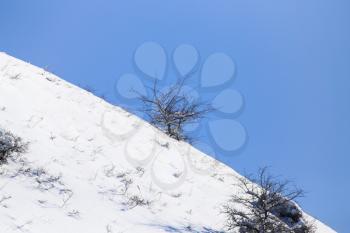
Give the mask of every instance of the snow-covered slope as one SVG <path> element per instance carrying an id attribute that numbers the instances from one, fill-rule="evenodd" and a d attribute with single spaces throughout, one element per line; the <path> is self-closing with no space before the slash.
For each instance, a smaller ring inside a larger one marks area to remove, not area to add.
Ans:
<path id="1" fill-rule="evenodd" d="M 120 108 L 109 104 L 87 92 L 43 70 L 0 52 L 0 126 L 30 142 L 29 149 L 20 162 L 3 165 L 0 169 L 0 233 L 18 232 L 39 233 L 72 233 L 183 232 L 221 232 L 226 217 L 220 214 L 220 206 L 234 191 L 233 185 L 240 175 L 228 167 L 184 143 L 174 141 L 161 133 L 148 124 Z M 316 220 L 318 232 L 335 232 Z"/>

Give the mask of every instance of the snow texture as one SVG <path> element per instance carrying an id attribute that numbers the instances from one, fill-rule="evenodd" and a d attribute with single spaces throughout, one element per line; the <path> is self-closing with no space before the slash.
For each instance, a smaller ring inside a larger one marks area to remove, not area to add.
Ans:
<path id="1" fill-rule="evenodd" d="M 12 57 L 4 53 L 0 53 L 0 128 L 7 130 L 29 142 L 28 152 L 20 158 L 0 166 L 0 233 L 24 232 L 29 233 L 119 233 L 196 232 L 224 232 L 225 215 L 220 214 L 221 206 L 235 190 L 234 185 L 241 176 L 232 169 L 186 144 L 171 139 L 142 120 L 120 108 L 112 105 L 84 90 L 71 84 L 44 70 Z M 317 232 L 326 233 L 334 231 L 317 220 L 314 220 L 317 226 Z"/>

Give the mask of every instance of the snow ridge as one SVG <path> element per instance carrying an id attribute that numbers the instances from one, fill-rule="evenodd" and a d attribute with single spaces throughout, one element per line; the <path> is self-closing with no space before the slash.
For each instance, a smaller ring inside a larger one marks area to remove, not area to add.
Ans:
<path id="1" fill-rule="evenodd" d="M 144 121 L 120 108 L 109 104 L 88 92 L 77 87 L 44 70 L 12 57 L 4 53 L 0 53 L 0 127 L 5 128 L 29 142 L 29 151 L 19 160 L 0 167 L 0 233 L 22 232 L 35 233 L 58 233 L 65 232 L 80 233 L 175 232 L 223 232 L 225 216 L 220 214 L 220 207 L 235 190 L 233 186 L 241 176 L 230 168 L 185 143 L 174 141 Z M 336 232 L 315 219 L 318 233 Z"/>

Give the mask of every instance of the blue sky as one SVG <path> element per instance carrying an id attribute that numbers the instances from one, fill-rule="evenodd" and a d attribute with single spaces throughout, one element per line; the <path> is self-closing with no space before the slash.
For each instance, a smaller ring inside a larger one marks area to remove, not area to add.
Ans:
<path id="1" fill-rule="evenodd" d="M 234 60 L 236 69 L 234 80 L 216 88 L 196 89 L 199 94 L 209 98 L 228 88 L 240 91 L 244 99 L 244 105 L 239 114 L 214 114 L 205 121 L 225 119 L 234 120 L 243 125 L 248 135 L 246 144 L 238 152 L 224 151 L 214 145 L 217 158 L 241 172 L 254 172 L 260 166 L 271 166 L 273 172 L 293 181 L 307 191 L 307 197 L 300 201 L 304 209 L 340 232 L 345 232 L 348 228 L 347 218 L 350 214 L 348 195 L 350 188 L 349 178 L 350 150 L 350 2 L 345 0 L 278 1 L 274 0 L 223 0 L 219 1 L 199 0 L 179 0 L 175 1 L 153 0 L 146 1 L 142 0 L 116 1 L 108 0 L 72 1 L 68 0 L 52 1 L 37 0 L 27 1 L 12 0 L 0 2 L 0 50 L 39 66 L 44 67 L 70 82 L 94 88 L 98 94 L 105 93 L 109 101 L 132 109 L 136 106 L 133 101 L 128 101 L 115 94 L 115 83 L 124 73 L 136 73 L 141 80 L 145 80 L 135 66 L 133 56 L 137 48 L 145 42 L 152 41 L 161 45 L 167 53 L 170 60 L 175 48 L 183 43 L 193 45 L 200 53 L 200 65 L 212 54 L 218 52 L 227 54 Z M 199 140 L 212 146 L 213 141 L 212 134 L 205 126 L 201 128 Z M 225 140 L 231 138 L 233 133 L 218 126 L 215 137 Z M 168 65 L 165 83 L 174 80 L 174 70 Z M 222 105 L 231 105 L 229 99 Z"/>

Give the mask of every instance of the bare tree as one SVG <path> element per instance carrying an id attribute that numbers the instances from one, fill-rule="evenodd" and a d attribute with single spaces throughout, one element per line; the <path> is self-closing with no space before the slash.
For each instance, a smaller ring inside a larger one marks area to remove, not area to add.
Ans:
<path id="1" fill-rule="evenodd" d="M 296 203 L 296 199 L 304 195 L 303 190 L 296 188 L 290 188 L 289 181 L 280 181 L 267 173 L 267 167 L 259 170 L 257 178 L 251 176 L 239 179 L 238 187 L 241 192 L 232 196 L 230 200 L 223 207 L 223 212 L 227 218 L 226 224 L 229 231 L 237 231 L 243 233 L 309 233 L 314 232 L 314 226 L 305 220 L 303 213 Z"/>
<path id="2" fill-rule="evenodd" d="M 197 122 L 208 113 L 214 110 L 211 105 L 200 102 L 194 98 L 191 97 L 185 93 L 183 88 L 185 79 L 182 79 L 175 84 L 164 90 L 160 90 L 157 85 L 157 81 L 154 82 L 153 87 L 150 88 L 151 95 L 149 96 L 139 94 L 139 99 L 143 105 L 142 111 L 146 114 L 152 124 L 164 132 L 171 137 L 177 140 L 189 141 L 190 137 L 185 133 L 184 127 L 189 124 Z"/>

